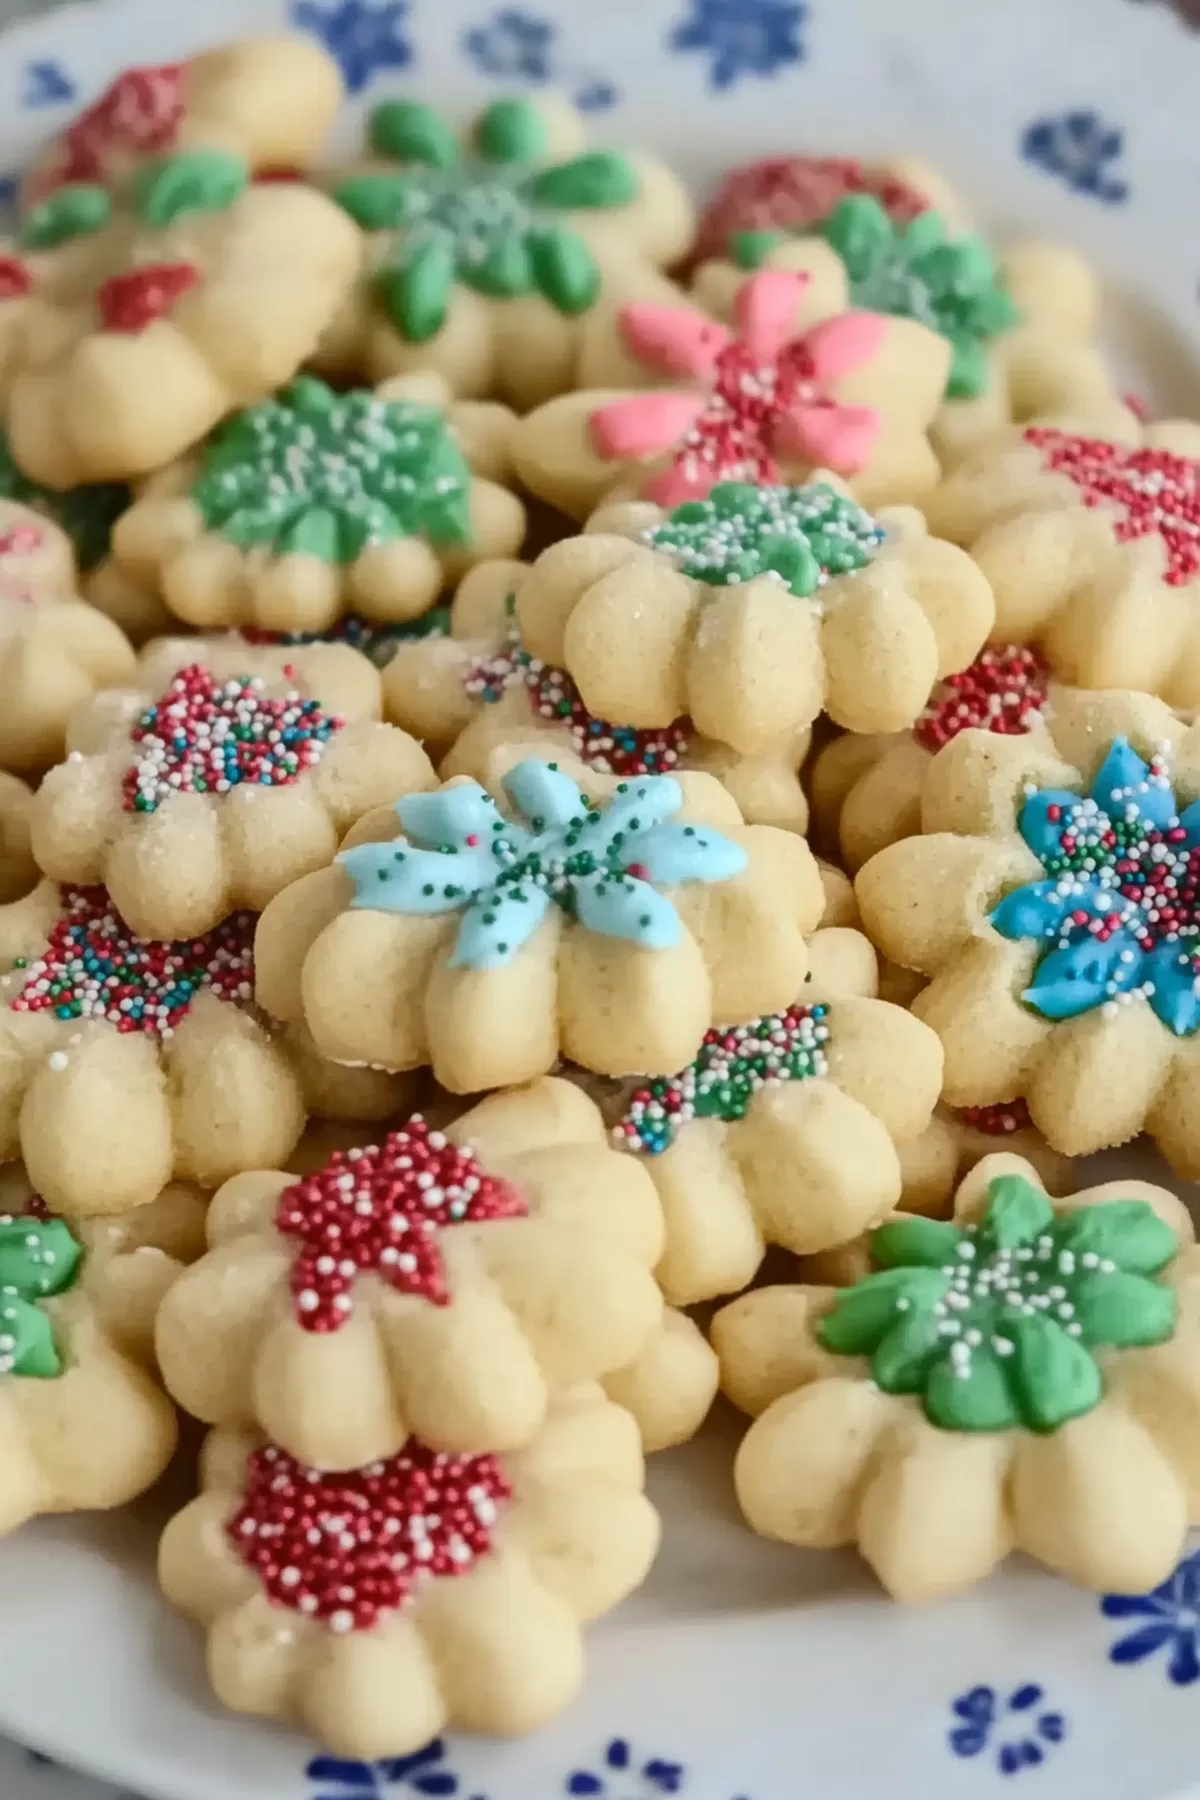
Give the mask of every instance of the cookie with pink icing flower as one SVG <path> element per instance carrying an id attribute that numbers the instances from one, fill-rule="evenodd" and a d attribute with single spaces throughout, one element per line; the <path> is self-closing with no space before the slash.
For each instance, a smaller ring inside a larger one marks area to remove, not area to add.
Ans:
<path id="1" fill-rule="evenodd" d="M 490 785 L 528 755 L 548 757 L 586 786 L 587 770 L 623 778 L 688 769 L 715 775 L 733 796 L 747 822 L 803 831 L 809 814 L 798 771 L 809 747 L 807 727 L 751 756 L 702 737 L 685 718 L 659 729 L 641 730 L 600 720 L 588 712 L 570 675 L 535 658 L 523 647 L 515 616 L 515 592 L 528 572 L 528 564 L 499 561 L 481 564 L 464 579 L 449 611 L 449 633 L 398 644 L 382 676 L 386 716 L 439 754 L 442 778 L 464 774 Z"/>
<path id="2" fill-rule="evenodd" d="M 920 499 L 937 481 L 938 469 L 926 434 L 944 389 L 950 353 L 946 340 L 915 322 L 848 310 L 845 282 L 837 256 L 817 242 L 804 269 L 765 269 L 691 302 L 633 302 L 618 311 L 597 342 L 587 370 L 590 385 L 540 406 L 522 422 L 512 444 L 515 467 L 528 490 L 581 521 L 606 499 L 639 496 L 667 507 L 702 497 L 723 481 L 775 484 L 802 481 L 815 470 L 830 469 L 849 480 L 854 494 L 868 505 Z"/>
<path id="3" fill-rule="evenodd" d="M 368 1761 L 411 1754 L 448 1726 L 511 1736 L 545 1725 L 574 1699 L 583 1680 L 583 1624 L 609 1610 L 641 1583 L 660 1540 L 657 1514 L 643 1494 L 643 1460 L 633 1420 L 589 1384 L 556 1395 L 533 1442 L 502 1455 L 442 1455 L 413 1440 L 394 1456 L 343 1474 L 307 1468 L 257 1435 L 218 1430 L 204 1447 L 201 1494 L 169 1522 L 159 1548 L 159 1578 L 167 1598 L 206 1629 L 208 1674 L 218 1698 L 235 1711 L 299 1723 L 338 1755 Z M 336 1516 L 363 1519 L 362 1529 L 333 1536 L 317 1524 Z M 262 1644 L 273 1646 L 271 1681 L 263 1685 Z"/>
<path id="4" fill-rule="evenodd" d="M 320 647 L 292 661 L 287 651 L 218 652 L 213 659 L 221 674 L 198 659 L 183 666 L 158 688 L 101 697 L 73 723 L 68 760 L 49 773 L 36 798 L 31 828 L 38 866 L 58 881 L 105 885 L 130 927 L 147 937 L 184 937 L 209 931 L 240 906 L 259 910 L 286 884 L 329 861 L 344 831 L 382 801 L 433 786 L 433 770 L 421 747 L 403 732 L 378 722 L 378 676 L 366 659 L 343 647 Z M 329 693 L 348 710 L 337 714 L 326 701 L 322 680 L 332 664 L 336 673 Z M 363 680 L 346 683 L 342 664 L 355 662 Z M 224 674 L 233 659 L 240 673 Z"/>

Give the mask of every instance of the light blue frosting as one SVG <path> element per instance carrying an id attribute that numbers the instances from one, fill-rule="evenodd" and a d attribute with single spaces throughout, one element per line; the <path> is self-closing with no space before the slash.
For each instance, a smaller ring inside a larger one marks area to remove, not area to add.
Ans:
<path id="1" fill-rule="evenodd" d="M 531 759 L 519 764 L 504 780 L 505 792 L 524 823 L 505 818 L 485 790 L 473 781 L 397 801 L 396 810 L 406 837 L 389 843 L 362 845 L 336 858 L 355 884 L 352 907 L 420 916 L 463 913 L 450 966 L 483 970 L 509 963 L 555 903 L 587 930 L 653 950 L 670 948 L 680 940 L 682 926 L 672 901 L 656 887 L 721 882 L 741 873 L 747 866 L 745 850 L 709 827 L 669 822 L 684 802 L 680 784 L 670 777 L 639 777 L 622 784 L 605 807 L 590 807 L 577 785 L 552 763 Z"/>
<path id="2" fill-rule="evenodd" d="M 1200 801 L 1177 814 L 1175 794 L 1165 773 L 1148 765 L 1122 737 L 1113 741 L 1087 798 L 1062 790 L 1040 790 L 1026 799 L 1018 823 L 1022 838 L 1048 870 L 1048 878 L 1022 886 L 1007 895 L 989 916 L 992 926 L 1009 941 L 1032 939 L 1048 944 L 1023 999 L 1034 1011 L 1054 1021 L 1072 1018 L 1136 990 L 1142 992 L 1159 1019 L 1178 1037 L 1190 1036 L 1200 1028 L 1200 1001 L 1192 955 L 1200 946 L 1197 935 L 1158 936 L 1139 905 L 1118 890 L 1131 876 L 1116 872 L 1114 852 L 1102 849 L 1091 858 L 1095 867 L 1085 870 L 1063 850 L 1063 835 L 1082 828 L 1090 835 L 1101 834 L 1111 825 L 1131 824 L 1149 832 L 1151 846 L 1170 833 L 1164 852 L 1182 863 L 1200 841 Z M 1120 920 L 1103 942 L 1089 930 L 1089 922 Z M 1200 916 L 1194 907 L 1184 929 L 1200 924 Z M 1142 852 L 1135 860 L 1144 868 L 1151 866 Z"/>

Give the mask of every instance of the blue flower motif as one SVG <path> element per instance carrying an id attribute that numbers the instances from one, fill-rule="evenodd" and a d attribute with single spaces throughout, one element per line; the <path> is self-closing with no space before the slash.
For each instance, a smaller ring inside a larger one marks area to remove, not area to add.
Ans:
<path id="1" fill-rule="evenodd" d="M 1151 1592 L 1141 1596 L 1107 1595 L 1100 1601 L 1103 1616 L 1115 1619 L 1138 1619 L 1145 1622 L 1113 1643 L 1108 1654 L 1112 1663 L 1124 1665 L 1138 1663 L 1164 1649 L 1167 1653 L 1166 1670 L 1168 1680 L 1176 1686 L 1189 1686 L 1200 1680 L 1200 1551 L 1183 1559 L 1169 1578 Z"/>
<path id="2" fill-rule="evenodd" d="M 1062 1742 L 1068 1729 L 1063 1714 L 1043 1707 L 1045 1694 L 1041 1685 L 1023 1683 L 1004 1698 L 990 1686 L 977 1686 L 957 1697 L 950 1705 L 956 1721 L 948 1733 L 948 1746 L 957 1757 L 971 1758 L 993 1749 L 996 1767 L 1003 1775 L 1013 1775 L 1043 1763 L 1049 1748 Z"/>
<path id="3" fill-rule="evenodd" d="M 1159 756 L 1148 765 L 1122 737 L 1113 740 L 1087 798 L 1061 790 L 1036 790 L 1024 803 L 1017 823 L 1022 837 L 1044 867 L 1047 878 L 1010 891 L 989 917 L 992 925 L 1007 940 L 1033 939 L 1043 947 L 1031 986 L 1021 996 L 1032 1009 L 1050 1020 L 1063 1020 L 1140 995 L 1174 1036 L 1189 1037 L 1200 1028 L 1200 910 L 1195 891 L 1200 868 L 1200 801 L 1179 812 L 1166 764 Z"/>
<path id="4" fill-rule="evenodd" d="M 311 1800 L 380 1800 L 404 1791 L 425 1796 L 427 1800 L 450 1800 L 461 1793 L 460 1779 L 445 1765 L 447 1747 L 443 1740 L 437 1739 L 418 1752 L 405 1757 L 367 1763 L 322 1756 L 315 1757 L 307 1767 L 307 1779 L 317 1786 Z M 472 1796 L 470 1800 L 483 1800 L 483 1796 Z"/>
<path id="5" fill-rule="evenodd" d="M 506 8 L 493 15 L 490 21 L 465 32 L 462 40 L 464 53 L 483 73 L 501 80 L 525 80 L 536 83 L 549 81 L 551 73 L 551 54 L 556 28 L 548 21 L 518 10 Z"/>
<path id="6" fill-rule="evenodd" d="M 597 1796 L 617 1800 L 618 1791 L 621 1800 L 650 1800 L 651 1796 L 679 1794 L 685 1786 L 686 1772 L 682 1764 L 654 1757 L 642 1763 L 634 1757 L 630 1743 L 626 1739 L 614 1738 L 605 1746 L 601 1770 L 579 1769 L 569 1774 L 564 1783 L 564 1792 L 572 1797 Z M 639 1784 L 636 1792 L 631 1789 L 631 1781 Z"/>
<path id="7" fill-rule="evenodd" d="M 380 71 L 408 68 L 414 60 L 413 48 L 403 29 L 409 10 L 409 0 L 292 0 L 291 19 L 293 25 L 318 37 L 339 63 L 348 90 L 352 95 L 364 91 Z"/>
<path id="8" fill-rule="evenodd" d="M 75 98 L 77 85 L 66 72 L 61 63 L 53 60 L 27 61 L 24 69 L 25 83 L 22 104 L 30 109 L 63 104 Z"/>
<path id="9" fill-rule="evenodd" d="M 735 84 L 743 75 L 766 77 L 803 60 L 806 53 L 800 34 L 808 9 L 805 0 L 691 0 L 691 15 L 670 30 L 666 47 L 677 52 L 702 51 L 710 55 L 709 86 L 721 91 Z"/>
<path id="10" fill-rule="evenodd" d="M 1071 190 L 1098 199 L 1107 204 L 1120 204 L 1129 197 L 1128 183 L 1114 172 L 1113 167 L 1124 151 L 1124 135 L 1121 129 L 1110 125 L 1094 110 L 1073 110 L 1061 115 L 1033 122 L 1021 136 L 1021 151 L 1025 159 L 1051 174 L 1060 176 Z"/>

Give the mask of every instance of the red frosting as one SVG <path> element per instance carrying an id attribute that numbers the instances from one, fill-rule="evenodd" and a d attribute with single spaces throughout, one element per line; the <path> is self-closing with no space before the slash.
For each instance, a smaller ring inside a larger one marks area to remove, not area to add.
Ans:
<path id="1" fill-rule="evenodd" d="M 373 1272 L 399 1293 L 419 1296 L 438 1306 L 450 1301 L 439 1240 L 441 1231 L 456 1225 L 525 1216 L 528 1209 L 523 1196 L 510 1185 L 485 1174 L 472 1150 L 454 1145 L 417 1115 L 400 1131 L 389 1133 L 382 1145 L 336 1154 L 321 1170 L 286 1189 L 280 1197 L 275 1227 L 300 1245 L 290 1276 L 298 1321 L 307 1331 L 336 1331 L 352 1312 L 354 1282 L 361 1273 Z"/>
<path id="2" fill-rule="evenodd" d="M 109 330 L 130 333 L 140 332 L 170 312 L 181 297 L 200 281 L 200 271 L 191 263 L 179 262 L 147 265 L 108 280 L 96 291 L 96 304 L 104 327 Z"/>
<path id="3" fill-rule="evenodd" d="M 727 256 L 733 234 L 757 230 L 805 231 L 826 219 L 843 199 L 852 194 L 871 193 L 897 222 L 907 222 L 929 208 L 929 201 L 916 190 L 899 181 L 869 169 L 854 158 L 782 156 L 762 160 L 730 170 L 702 213 L 692 262 Z"/>
<path id="4" fill-rule="evenodd" d="M 0 299 L 10 299 L 20 297 L 32 290 L 33 280 L 32 272 L 29 266 L 22 258 L 15 256 L 0 257 Z"/>
<path id="5" fill-rule="evenodd" d="M 1028 428 L 1024 439 L 1042 451 L 1046 471 L 1067 476 L 1073 482 L 1085 506 L 1115 511 L 1114 536 L 1122 543 L 1157 534 L 1164 541 L 1167 567 L 1163 578 L 1169 585 L 1185 585 L 1200 571 L 1200 463 L 1166 451 L 1153 449 L 1125 450 L 1112 443 L 1045 428 Z"/>
<path id="6" fill-rule="evenodd" d="M 1028 732 L 1046 707 L 1049 667 L 1035 651 L 1021 646 L 1006 645 L 987 647 L 968 668 L 948 676 L 934 691 L 914 729 L 914 738 L 927 749 L 934 753 L 965 729 L 978 728 L 1000 735 L 1021 735 Z"/>
<path id="7" fill-rule="evenodd" d="M 50 170 L 34 174 L 30 187 L 39 198 L 68 183 L 104 182 L 134 158 L 163 152 L 174 145 L 184 113 L 184 64 L 176 63 L 128 69 L 115 79 L 100 96 L 63 134 L 61 147 Z"/>

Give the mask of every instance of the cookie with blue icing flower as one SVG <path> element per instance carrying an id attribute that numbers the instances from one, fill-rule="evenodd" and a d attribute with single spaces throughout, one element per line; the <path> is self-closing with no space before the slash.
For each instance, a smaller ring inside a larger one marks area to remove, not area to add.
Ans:
<path id="1" fill-rule="evenodd" d="M 1048 734 L 1004 738 L 971 730 L 954 739 L 929 763 L 921 795 L 921 833 L 881 850 L 858 874 L 856 892 L 867 930 L 886 957 L 929 978 L 912 1009 L 938 1032 L 946 1051 L 946 1101 L 956 1107 L 1025 1100 L 1033 1122 L 1057 1151 L 1078 1156 L 1149 1132 L 1180 1174 L 1200 1172 L 1200 1064 L 1195 1053 L 1200 1029 L 1200 742 L 1196 730 L 1146 694 L 1078 694 Z"/>
<path id="2" fill-rule="evenodd" d="M 732 797 L 710 776 L 590 777 L 585 790 L 553 763 L 530 758 L 508 771 L 495 796 L 473 780 L 454 780 L 428 796 L 408 795 L 362 820 L 333 864 L 291 885 L 264 911 L 257 937 L 259 1001 L 278 1018 L 306 1021 L 323 1056 L 400 1070 L 430 1064 L 442 1085 L 462 1094 L 525 1080 L 552 1070 L 561 1057 L 603 1074 L 668 1073 L 694 1057 L 714 1020 L 745 1021 L 790 1001 L 802 985 L 807 965 L 803 934 L 817 923 L 824 901 L 817 867 L 803 839 L 767 826 L 746 826 Z"/>
<path id="3" fill-rule="evenodd" d="M 732 1302 L 712 1322 L 725 1391 L 754 1420 L 737 1454 L 734 1482 L 750 1526 L 767 1537 L 808 1549 L 855 1546 L 894 1598 L 911 1604 L 950 1595 L 986 1578 L 1015 1549 L 1070 1580 L 1100 1591 L 1143 1593 L 1169 1575 L 1200 1512 L 1191 1471 L 1200 1399 L 1200 1265 L 1189 1213 L 1173 1193 L 1141 1181 L 1114 1182 L 1051 1201 L 1029 1162 L 1001 1153 L 982 1160 L 958 1189 L 950 1222 L 897 1214 L 872 1233 L 869 1270 L 848 1287 L 764 1286 Z"/>

